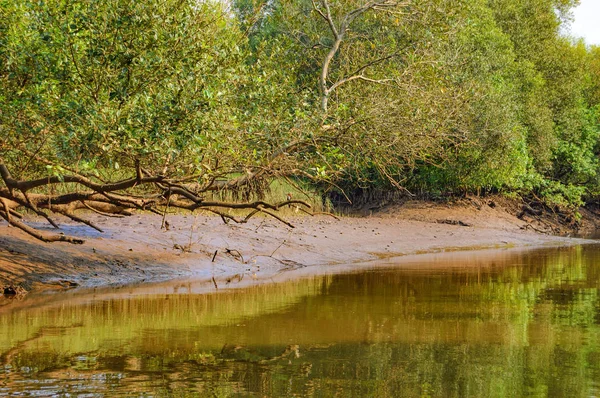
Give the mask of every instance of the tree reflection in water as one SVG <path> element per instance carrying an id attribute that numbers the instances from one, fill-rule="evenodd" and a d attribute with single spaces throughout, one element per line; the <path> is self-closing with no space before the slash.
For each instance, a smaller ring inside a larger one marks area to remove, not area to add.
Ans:
<path id="1" fill-rule="evenodd" d="M 476 255 L 458 264 L 440 263 L 398 268 L 378 269 L 352 274 L 320 276 L 273 285 L 263 285 L 216 294 L 122 295 L 65 299 L 58 295 L 45 298 L 43 303 L 0 312 L 0 395 L 22 392 L 40 396 L 68 394 L 183 396 L 254 394 L 262 396 L 432 396 L 479 397 L 538 396 L 579 397 L 600 395 L 600 303 L 597 292 L 600 285 L 600 247 L 589 246 L 520 252 L 499 252 L 497 256 L 480 258 Z"/>

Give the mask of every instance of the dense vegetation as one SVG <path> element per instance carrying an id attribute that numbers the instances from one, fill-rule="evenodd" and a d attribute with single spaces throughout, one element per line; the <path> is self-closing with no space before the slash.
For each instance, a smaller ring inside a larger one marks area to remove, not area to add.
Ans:
<path id="1" fill-rule="evenodd" d="M 557 206 L 578 206 L 599 194 L 600 50 L 563 35 L 576 0 L 404 0 L 235 0 L 230 3 L 192 0 L 109 0 L 69 1 L 0 0 L 0 198 L 0 216 L 19 226 L 17 208 L 25 207 L 49 218 L 48 212 L 59 212 L 74 217 L 74 208 L 83 206 L 107 213 L 134 207 L 154 209 L 166 206 L 215 209 L 226 204 L 208 201 L 210 192 L 228 190 L 246 200 L 262 193 L 272 178 L 286 178 L 321 191 L 334 192 L 350 200 L 365 192 L 409 192 L 434 196 L 472 192 L 503 192 L 532 196 Z M 246 208 L 269 212 L 268 204 L 252 202 Z"/>
<path id="2" fill-rule="evenodd" d="M 263 20 L 253 22 L 250 42 L 258 62 L 268 54 L 278 53 L 279 62 L 288 66 L 282 69 L 292 81 L 291 93 L 302 92 L 301 102 L 312 98 L 312 110 L 319 107 L 323 125 L 335 126 L 335 139 L 328 140 L 317 152 L 321 157 L 316 167 L 341 187 L 351 191 L 358 187 L 384 190 L 396 188 L 432 194 L 478 191 L 501 191 L 534 193 L 557 205 L 580 204 L 582 199 L 594 197 L 598 189 L 598 50 L 561 35 L 575 1 L 534 0 L 530 1 L 470 1 L 419 0 L 401 3 L 389 1 L 371 2 L 358 1 L 328 2 L 295 1 L 266 2 Z M 325 83 L 317 81 L 328 55 L 336 44 L 336 23 L 338 32 L 349 16 L 353 19 L 330 65 Z M 373 7 L 358 15 L 352 13 L 366 5 Z M 247 1 L 240 1 L 242 11 L 252 7 Z M 256 15 L 247 11 L 241 15 Z"/>

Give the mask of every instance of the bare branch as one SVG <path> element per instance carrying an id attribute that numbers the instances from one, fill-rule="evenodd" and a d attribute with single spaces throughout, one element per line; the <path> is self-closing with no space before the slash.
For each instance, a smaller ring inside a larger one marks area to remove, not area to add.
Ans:
<path id="1" fill-rule="evenodd" d="M 288 222 L 276 214 L 271 211 L 264 209 L 260 209 L 260 211 L 271 216 L 272 217 L 285 224 L 291 228 L 295 228 L 296 227 L 292 224 Z"/>
<path id="2" fill-rule="evenodd" d="M 85 224 L 96 230 L 101 233 L 105 232 L 104 231 L 90 221 L 86 219 L 84 219 L 74 214 L 67 210 L 57 209 L 55 209 L 55 211 L 67 217 L 76 222 Z"/>
<path id="3" fill-rule="evenodd" d="M 347 78 L 345 78 L 335 83 L 330 89 L 332 91 L 339 87 L 340 86 L 348 82 L 355 80 L 360 80 L 372 83 L 381 84 L 389 83 L 391 82 L 395 82 L 395 79 L 373 79 L 366 77 L 362 75 L 355 75 Z"/>
<path id="4" fill-rule="evenodd" d="M 333 36 L 334 41 L 329 51 L 323 61 L 319 78 L 319 89 L 321 93 L 321 109 L 325 115 L 328 110 L 328 104 L 331 93 L 340 86 L 348 82 L 359 79 L 361 80 L 380 83 L 381 81 L 369 79 L 363 76 L 362 72 L 369 67 L 393 57 L 395 54 L 383 57 L 370 62 L 364 65 L 349 77 L 343 78 L 332 85 L 328 86 L 329 75 L 332 62 L 338 52 L 350 26 L 358 17 L 372 10 L 388 10 L 401 4 L 395 1 L 372 1 L 367 3 L 362 6 L 351 11 L 344 16 L 341 23 L 337 27 L 333 18 L 328 0 L 321 0 L 321 4 L 325 12 L 317 5 L 315 0 L 312 0 L 313 9 L 326 21 Z"/>
<path id="5" fill-rule="evenodd" d="M 9 224 L 20 229 L 31 236 L 35 238 L 44 242 L 66 242 L 76 244 L 83 244 L 84 240 L 72 237 L 67 236 L 63 234 L 51 235 L 46 235 L 14 218 L 10 214 L 6 201 L 3 199 L 1 199 L 4 209 L 0 214 Z"/>
<path id="6" fill-rule="evenodd" d="M 217 215 L 219 215 L 225 224 L 228 224 L 228 220 L 231 220 L 238 224 L 245 223 L 245 221 L 223 212 L 214 209 L 206 208 L 208 209 L 203 209 Z"/>
<path id="7" fill-rule="evenodd" d="M 78 223 L 82 223 L 101 232 L 103 230 L 90 221 L 75 214 L 77 209 L 86 209 L 105 216 L 121 216 L 129 209 L 148 210 L 164 216 L 165 212 L 159 212 L 159 208 L 177 208 L 191 211 L 198 210 L 205 210 L 220 216 L 224 222 L 233 221 L 237 223 L 244 223 L 258 213 L 264 213 L 291 227 L 292 225 L 274 212 L 285 206 L 295 205 L 300 208 L 311 209 L 310 203 L 300 200 L 289 200 L 278 203 L 271 203 L 261 200 L 245 203 L 238 203 L 218 201 L 208 201 L 195 193 L 192 186 L 185 185 L 162 176 L 152 175 L 135 162 L 135 177 L 118 182 L 109 182 L 105 184 L 99 184 L 76 174 L 61 180 L 53 178 L 30 180 L 15 180 L 4 163 L 0 163 L 0 174 L 7 188 L 0 187 L 0 199 L 2 203 L 1 216 L 14 226 L 34 237 L 45 242 L 57 242 L 84 243 L 81 239 L 74 238 L 63 235 L 46 235 L 19 221 L 20 216 L 13 217 L 15 207 L 23 207 L 29 209 L 42 216 L 58 228 L 58 226 L 45 211 L 63 215 Z M 88 191 L 80 191 L 57 195 L 41 193 L 29 193 L 30 189 L 57 184 L 66 184 L 76 182 L 88 188 L 93 188 Z M 248 183 L 262 173 L 266 173 L 266 169 L 259 169 L 244 176 L 225 182 L 222 186 L 236 188 Z M 153 186 L 159 189 L 159 193 L 137 196 L 131 194 L 126 191 L 139 185 Z M 246 210 L 251 212 L 243 219 L 228 214 L 218 209 Z M 286 152 L 283 148 L 272 155 L 273 160 Z M 292 147 L 306 144 L 302 142 L 293 142 Z"/>
<path id="8" fill-rule="evenodd" d="M 316 0 L 312 0 L 312 4 L 313 8 L 325 21 L 329 23 L 329 19 L 328 18 L 317 5 L 315 1 Z"/>
<path id="9" fill-rule="evenodd" d="M 325 14 L 324 16 L 333 34 L 336 39 L 340 38 L 340 33 L 335 25 L 335 23 L 333 20 L 328 0 L 321 0 L 321 4 L 325 9 Z M 321 11 L 317 9 L 320 14 L 323 15 Z M 314 7 L 314 3 L 313 1 L 313 5 Z"/>

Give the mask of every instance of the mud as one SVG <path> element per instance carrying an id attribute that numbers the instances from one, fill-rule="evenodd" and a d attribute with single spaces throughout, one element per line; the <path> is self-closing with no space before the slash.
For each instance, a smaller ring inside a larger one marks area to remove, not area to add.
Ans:
<path id="1" fill-rule="evenodd" d="M 226 225 L 217 217 L 202 215 L 168 215 L 169 230 L 161 229 L 162 217 L 150 214 L 138 214 L 124 219 L 106 218 L 94 215 L 87 215 L 105 231 L 100 233 L 86 227 L 61 220 L 61 232 L 85 238 L 86 244 L 79 246 L 61 243 L 44 244 L 29 237 L 18 230 L 0 222 L 0 288 L 15 288 L 15 293 L 34 290 L 123 285 L 179 279 L 207 280 L 216 288 L 244 279 L 248 281 L 269 279 L 293 269 L 304 275 L 329 267 L 353 268 L 370 261 L 438 252 L 548 245 L 573 245 L 591 242 L 581 239 L 543 235 L 528 228 L 529 223 L 514 216 L 499 204 L 484 202 L 475 205 L 468 203 L 445 204 L 422 202 L 409 202 L 399 206 L 390 207 L 372 215 L 337 219 L 327 216 L 290 216 L 286 217 L 296 228 L 291 228 L 273 219 L 255 218 L 245 225 Z M 29 223 L 38 227 L 44 227 L 41 221 L 30 218 Z"/>

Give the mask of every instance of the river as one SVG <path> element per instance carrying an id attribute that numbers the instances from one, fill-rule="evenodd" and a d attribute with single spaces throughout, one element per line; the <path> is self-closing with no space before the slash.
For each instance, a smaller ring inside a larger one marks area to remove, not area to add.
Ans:
<path id="1" fill-rule="evenodd" d="M 383 265 L 351 273 L 315 275 L 273 284 L 265 283 L 215 292 L 195 288 L 193 282 L 179 281 L 152 289 L 144 286 L 26 296 L 23 300 L 0 307 L 0 396 L 161 396 L 386 397 L 587 397 L 600 396 L 600 245 L 530 250 L 504 250 L 484 253 L 442 254 L 408 262 Z"/>

